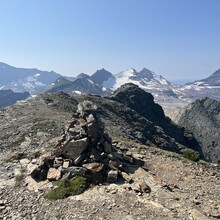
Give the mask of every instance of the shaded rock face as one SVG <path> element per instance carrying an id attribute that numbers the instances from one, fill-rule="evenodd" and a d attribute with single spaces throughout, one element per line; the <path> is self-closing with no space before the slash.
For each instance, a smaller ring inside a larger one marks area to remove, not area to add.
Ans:
<path id="1" fill-rule="evenodd" d="M 62 178 L 72 178 L 76 176 L 83 176 L 87 175 L 92 183 L 109 182 L 117 182 L 121 172 L 127 172 L 129 165 L 141 163 L 137 160 L 135 161 L 131 156 L 123 155 L 123 153 L 112 146 L 112 139 L 104 131 L 104 126 L 96 113 L 97 109 L 96 105 L 89 101 L 85 101 L 78 104 L 78 109 L 76 113 L 75 112 L 66 132 L 58 143 L 54 151 L 43 159 L 40 165 L 31 172 L 32 178 L 39 182 L 47 180 L 50 181 L 58 180 Z"/>
<path id="2" fill-rule="evenodd" d="M 10 105 L 12 105 L 16 103 L 16 101 L 23 100 L 29 97 L 31 95 L 27 92 L 21 93 L 16 93 L 11 90 L 0 90 L 0 108 L 6 107 Z"/>
<path id="3" fill-rule="evenodd" d="M 158 124 L 159 124 L 161 120 L 164 120 L 165 116 L 162 107 L 154 102 L 154 99 L 152 95 L 139 88 L 138 86 L 131 83 L 129 83 L 122 86 L 114 92 L 114 93 L 112 98 L 117 101 L 125 104 L 129 107 L 133 109 L 141 115 L 145 117 L 149 120 Z"/>
<path id="4" fill-rule="evenodd" d="M 152 95 L 146 92 L 137 86 L 131 83 L 129 83 L 122 86 L 113 93 L 112 99 L 122 103 L 133 109 L 143 117 L 150 121 L 155 125 L 156 129 L 156 134 L 155 132 L 156 140 L 156 145 L 163 145 L 163 149 L 169 150 L 176 151 L 168 142 L 169 137 L 174 138 L 176 142 L 177 142 L 183 145 L 199 152 L 203 159 L 203 156 L 201 148 L 193 136 L 193 134 L 188 131 L 185 131 L 183 127 L 179 127 L 175 124 L 167 117 L 166 117 L 162 108 L 160 105 L 155 103 Z M 167 140 L 167 144 L 165 143 L 164 139 Z"/>
<path id="5" fill-rule="evenodd" d="M 82 73 L 76 77 L 73 81 L 67 80 L 66 78 L 62 77 L 61 77 L 54 82 L 47 86 L 42 92 L 48 93 L 52 93 L 63 92 L 70 94 L 70 95 L 84 93 L 88 93 L 92 94 L 105 96 L 111 94 L 111 90 L 105 88 L 100 84 L 99 84 L 92 80 L 92 79 L 89 75 Z"/>
<path id="6" fill-rule="evenodd" d="M 220 128 L 220 102 L 213 99 L 207 98 L 203 98 L 205 99 L 197 100 L 191 104 L 188 109 L 185 110 L 180 117 L 178 123 L 179 125 L 183 126 L 193 133 L 195 137 L 198 141 L 202 148 L 203 153 L 205 158 L 209 161 L 216 163 L 220 163 L 220 134 L 219 136 Z"/>
<path id="7" fill-rule="evenodd" d="M 94 82 L 98 84 L 103 85 L 103 83 L 109 79 L 110 78 L 114 78 L 113 74 L 103 68 L 101 70 L 97 70 L 91 77 L 91 78 Z"/>

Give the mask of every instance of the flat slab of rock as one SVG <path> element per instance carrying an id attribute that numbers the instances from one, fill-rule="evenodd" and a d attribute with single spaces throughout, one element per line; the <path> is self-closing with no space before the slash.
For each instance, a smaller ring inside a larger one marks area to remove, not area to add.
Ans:
<path id="1" fill-rule="evenodd" d="M 61 171 L 58 169 L 54 168 L 50 168 L 48 171 L 47 178 L 49 180 L 59 180 L 61 177 Z"/>
<path id="2" fill-rule="evenodd" d="M 49 189 L 53 187 L 52 183 L 47 180 L 38 182 L 34 180 L 34 179 L 29 176 L 27 178 L 26 176 L 25 183 L 27 184 L 27 188 L 30 190 L 42 190 Z"/>
<path id="3" fill-rule="evenodd" d="M 63 153 L 67 159 L 68 158 L 74 160 L 78 158 L 83 152 L 84 151 L 85 151 L 88 146 L 89 142 L 88 138 L 81 138 L 83 139 L 75 140 L 71 140 L 71 141 L 67 143 L 66 147 Z"/>
<path id="4" fill-rule="evenodd" d="M 99 163 L 86 163 L 88 164 L 84 164 L 83 167 L 85 167 L 87 170 L 95 172 L 99 172 L 103 170 L 104 166 L 103 164 Z"/>

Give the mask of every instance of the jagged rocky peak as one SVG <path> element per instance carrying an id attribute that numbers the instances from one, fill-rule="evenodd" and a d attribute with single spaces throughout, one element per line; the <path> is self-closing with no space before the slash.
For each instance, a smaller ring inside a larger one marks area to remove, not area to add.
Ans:
<path id="1" fill-rule="evenodd" d="M 146 68 L 144 68 L 137 74 L 141 77 L 146 77 L 150 79 L 152 79 L 153 78 L 155 74 L 153 74 L 153 72 Z"/>
<path id="2" fill-rule="evenodd" d="M 208 77 L 204 79 L 195 81 L 194 84 L 202 86 L 220 86 L 220 69 L 216 70 L 213 74 Z"/>
<path id="3" fill-rule="evenodd" d="M 97 113 L 98 107 L 90 101 L 86 100 L 78 104 L 78 109 L 73 115 L 72 119 L 69 123 L 68 127 L 65 133 L 58 142 L 53 152 L 48 155 L 41 157 L 40 162 L 29 172 L 32 179 L 28 178 L 29 189 L 35 189 L 43 184 L 32 184 L 33 181 L 40 182 L 46 182 L 50 188 L 50 182 L 61 179 L 70 179 L 76 176 L 80 176 L 89 175 L 89 179 L 92 183 L 111 182 L 117 182 L 121 176 L 121 172 L 129 173 L 129 166 L 136 163 L 140 164 L 140 161 L 135 161 L 133 157 L 124 154 L 119 150 L 113 146 L 112 139 L 105 131 L 104 126 Z"/>
<path id="4" fill-rule="evenodd" d="M 101 69 L 96 71 L 91 77 L 92 80 L 96 83 L 101 85 L 106 81 L 111 78 L 115 78 L 114 77 L 112 73 L 108 71 L 103 68 Z"/>
<path id="5" fill-rule="evenodd" d="M 80 79 L 81 78 L 90 79 L 90 76 L 84 73 L 81 73 L 76 77 Z"/>
<path id="6" fill-rule="evenodd" d="M 56 83 L 54 84 L 63 84 L 64 83 L 65 84 L 71 82 L 69 80 L 62 76 L 60 77 L 53 83 L 52 82 L 52 84 Z"/>
<path id="7" fill-rule="evenodd" d="M 162 107 L 154 102 L 154 98 L 150 93 L 146 92 L 138 86 L 132 83 L 128 83 L 123 85 L 114 92 L 112 98 L 117 101 L 125 104 L 136 111 L 141 115 L 149 119 L 150 121 L 155 122 L 160 122 L 163 118 L 164 120 L 165 116 Z"/>

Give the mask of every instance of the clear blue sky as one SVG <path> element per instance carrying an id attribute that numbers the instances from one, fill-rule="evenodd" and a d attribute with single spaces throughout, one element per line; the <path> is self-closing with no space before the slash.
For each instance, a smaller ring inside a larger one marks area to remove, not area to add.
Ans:
<path id="1" fill-rule="evenodd" d="M 204 78 L 220 68 L 220 0 L 0 0 L 0 61 L 19 67 L 34 67 L 48 71 L 52 70 L 67 75 L 76 75 L 82 72 L 90 74 L 103 67 L 112 72 L 117 73 L 131 67 L 139 70 L 145 67 L 151 69 L 156 73 L 164 76 L 168 79 L 197 79 Z"/>

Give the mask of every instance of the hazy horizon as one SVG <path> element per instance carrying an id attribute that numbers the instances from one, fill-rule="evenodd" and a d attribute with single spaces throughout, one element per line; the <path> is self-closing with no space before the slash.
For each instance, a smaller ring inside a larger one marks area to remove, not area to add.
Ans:
<path id="1" fill-rule="evenodd" d="M 220 36 L 219 24 L 220 18 L 220 1 L 216 0 L 186 0 L 182 1 L 170 0 L 119 0 L 104 1 L 100 0 L 68 0 L 64 1 L 52 0 L 40 0 L 36 1 L 20 0 L 7 0 L 0 3 L 1 17 L 0 21 L 1 29 L 0 40 L 1 44 L 0 55 L 0 61 L 16 67 L 33 68 L 50 71 L 52 70 L 67 76 L 75 76 L 82 72 L 90 75 L 102 67 L 115 74 L 131 67 L 140 70 L 145 67 L 166 78 L 171 81 L 180 80 L 192 80 L 205 78 L 220 68 L 220 46 L 219 42 Z"/>

